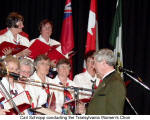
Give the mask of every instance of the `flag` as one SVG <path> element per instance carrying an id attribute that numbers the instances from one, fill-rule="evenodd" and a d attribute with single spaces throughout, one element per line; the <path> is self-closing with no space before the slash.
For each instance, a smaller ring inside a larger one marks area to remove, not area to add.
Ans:
<path id="1" fill-rule="evenodd" d="M 61 46 L 62 52 L 63 54 L 67 54 L 67 53 L 71 52 L 74 47 L 74 36 L 73 27 L 72 12 L 71 4 L 71 0 L 66 0 L 66 2 L 64 12 L 64 16 L 61 35 L 60 39 L 61 43 L 62 48 Z"/>
<path id="2" fill-rule="evenodd" d="M 91 0 L 89 15 L 88 22 L 87 37 L 85 52 L 86 53 L 90 51 L 98 49 L 98 44 L 99 46 L 98 41 L 98 29 L 97 14 L 97 0 Z"/>
<path id="3" fill-rule="evenodd" d="M 110 37 L 110 43 L 111 45 L 114 49 L 114 53 L 116 61 L 117 61 L 116 65 L 117 69 L 119 65 L 120 66 L 123 67 L 123 60 L 122 45 L 122 1 L 120 0 L 118 0 L 116 6 L 116 11 L 113 23 L 112 30 Z M 119 71 L 118 68 L 117 70 Z"/>
<path id="4" fill-rule="evenodd" d="M 61 37 L 60 36 L 61 48 L 62 52 L 65 56 L 68 52 L 68 56 L 70 52 L 71 54 L 73 47 L 74 49 L 74 37 L 73 24 L 72 11 L 71 4 L 71 0 L 66 0 L 64 12 L 64 16 L 62 28 Z M 69 56 L 71 65 L 71 68 L 69 77 L 72 81 L 73 77 L 73 64 L 72 64 L 73 62 L 72 57 Z"/>
<path id="5" fill-rule="evenodd" d="M 85 54 L 89 52 L 90 51 L 97 50 L 99 49 L 98 34 L 98 29 L 97 14 L 97 0 L 91 0 L 89 15 L 88 22 L 87 37 L 85 50 Z M 86 71 L 86 68 L 85 61 L 84 59 L 83 71 Z"/>

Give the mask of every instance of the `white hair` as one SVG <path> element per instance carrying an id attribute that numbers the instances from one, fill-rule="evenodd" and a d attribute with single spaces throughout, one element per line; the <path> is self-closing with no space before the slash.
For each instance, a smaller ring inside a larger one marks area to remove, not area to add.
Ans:
<path id="1" fill-rule="evenodd" d="M 103 60 L 105 60 L 107 64 L 111 66 L 115 66 L 116 62 L 114 54 L 112 50 L 105 48 L 103 49 L 102 49 L 98 51 L 95 52 L 94 57 L 96 60 L 96 61 L 101 62 Z"/>
<path id="2" fill-rule="evenodd" d="M 31 75 L 32 75 L 34 71 L 34 67 L 33 63 L 30 59 L 24 58 L 20 60 L 20 66 L 25 65 L 30 66 L 31 70 Z"/>

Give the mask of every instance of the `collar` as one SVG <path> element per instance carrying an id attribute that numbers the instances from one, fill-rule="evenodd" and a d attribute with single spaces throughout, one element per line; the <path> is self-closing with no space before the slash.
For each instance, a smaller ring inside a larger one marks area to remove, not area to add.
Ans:
<path id="1" fill-rule="evenodd" d="M 93 80 L 97 79 L 96 73 L 94 77 L 93 78 L 87 70 L 86 71 L 85 73 L 87 74 L 87 77 Z"/>
<path id="2" fill-rule="evenodd" d="M 50 37 L 49 40 L 47 43 L 46 41 L 42 36 L 41 34 L 39 37 L 39 38 L 41 41 L 48 45 L 50 45 Z"/>
<path id="3" fill-rule="evenodd" d="M 36 82 L 43 82 L 37 74 L 36 70 L 33 75 Z M 45 75 L 45 82 L 47 82 L 47 77 Z"/>
<path id="4" fill-rule="evenodd" d="M 8 29 L 7 34 L 9 37 L 10 41 L 13 41 L 14 37 L 11 31 Z"/>
<path id="5" fill-rule="evenodd" d="M 17 39 L 15 43 L 14 38 L 14 37 L 12 32 L 8 29 L 7 34 L 8 37 L 9 35 L 9 39 L 12 43 L 17 44 L 20 42 L 20 37 L 18 33 L 17 35 Z"/>
<path id="6" fill-rule="evenodd" d="M 56 76 L 57 82 L 58 84 L 62 83 L 59 78 L 58 75 Z M 69 79 L 67 77 L 67 82 L 65 83 L 69 85 Z"/>
<path id="7" fill-rule="evenodd" d="M 108 72 L 103 76 L 102 80 L 104 80 L 104 78 L 116 70 L 114 69 Z"/>

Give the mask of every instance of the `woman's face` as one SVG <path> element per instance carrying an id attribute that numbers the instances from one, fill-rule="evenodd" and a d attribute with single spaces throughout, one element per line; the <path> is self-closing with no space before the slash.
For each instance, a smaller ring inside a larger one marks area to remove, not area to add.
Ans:
<path id="1" fill-rule="evenodd" d="M 24 29 L 23 21 L 19 21 L 15 24 L 19 27 L 14 29 L 16 30 L 17 34 L 18 33 L 22 32 L 23 27 Z"/>
<path id="2" fill-rule="evenodd" d="M 90 70 L 94 70 L 94 59 L 91 57 L 89 57 L 86 62 L 86 67 L 88 71 Z"/>
<path id="3" fill-rule="evenodd" d="M 50 23 L 46 23 L 46 24 L 42 26 L 41 31 L 41 35 L 46 37 L 50 37 L 52 33 L 52 25 Z"/>
<path id="4" fill-rule="evenodd" d="M 9 72 L 19 73 L 19 67 L 17 63 L 13 62 L 8 62 L 7 64 L 7 68 Z"/>
<path id="5" fill-rule="evenodd" d="M 38 62 L 36 68 L 36 70 L 38 74 L 42 74 L 47 75 L 49 72 L 50 64 L 49 60 L 42 60 Z"/>
<path id="6" fill-rule="evenodd" d="M 62 64 L 60 65 L 59 65 L 57 69 L 58 75 L 58 76 L 67 77 L 68 77 L 68 76 L 70 72 L 70 66 L 66 64 Z"/>
<path id="7" fill-rule="evenodd" d="M 20 65 L 20 75 L 24 76 L 28 78 L 30 77 L 31 73 L 31 66 L 27 65 Z"/>

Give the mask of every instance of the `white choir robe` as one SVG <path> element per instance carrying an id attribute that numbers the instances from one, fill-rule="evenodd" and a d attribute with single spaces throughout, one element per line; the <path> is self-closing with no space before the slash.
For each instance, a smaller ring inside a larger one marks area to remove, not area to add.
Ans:
<path id="1" fill-rule="evenodd" d="M 93 82 L 92 84 L 91 80 L 94 81 L 96 80 L 96 86 L 100 85 L 99 84 L 100 79 L 98 78 L 97 78 L 96 74 L 93 78 L 88 72 L 89 71 L 85 71 L 85 72 L 75 75 L 74 79 L 72 80 L 74 81 L 77 86 L 78 84 L 78 87 L 90 89 L 92 89 Z M 79 99 L 90 98 L 91 96 L 89 95 L 92 95 L 92 92 L 88 91 L 83 91 L 85 90 L 79 92 L 82 94 L 79 94 Z M 81 93 L 90 94 L 88 95 L 84 95 Z"/>
<path id="2" fill-rule="evenodd" d="M 9 30 L 5 33 L 1 35 L 0 36 L 0 44 L 5 41 L 8 42 L 15 44 L 18 44 L 28 47 L 30 46 L 30 44 L 29 40 L 25 37 L 19 34 L 17 34 L 17 39 L 15 43 L 14 38 L 14 37 L 11 31 L 8 29 Z"/>
<path id="3" fill-rule="evenodd" d="M 32 94 L 31 95 L 34 100 L 33 99 L 34 103 L 35 108 L 36 107 L 40 107 L 47 102 L 47 94 L 44 88 L 40 87 L 41 86 L 43 85 L 40 83 L 36 83 L 34 84 L 39 86 L 32 86 Z M 35 71 L 34 74 L 30 77 L 31 79 L 36 81 L 37 82 L 42 82 L 42 81 L 39 77 Z M 50 83 L 51 82 L 51 78 L 50 78 L 46 76 L 45 75 L 46 83 Z"/>
<path id="4" fill-rule="evenodd" d="M 10 92 L 12 89 L 14 93 L 15 91 L 16 90 L 18 94 L 21 93 L 23 88 L 22 87 L 19 83 L 14 82 L 14 86 L 13 88 L 6 77 L 3 77 L 2 79 L 2 83 L 6 89 L 9 94 L 10 94 Z M 14 97 L 13 93 L 12 95 L 11 93 L 12 97 Z"/>
<path id="5" fill-rule="evenodd" d="M 61 113 L 62 113 L 62 109 L 64 102 L 64 88 L 58 87 L 54 86 L 56 87 L 53 86 L 51 87 L 56 89 L 51 89 L 51 92 L 54 92 L 56 99 L 56 107 L 55 111 Z M 58 76 L 58 74 L 54 79 L 53 78 L 51 83 L 61 86 L 60 82 L 61 82 Z M 76 87 L 77 86 L 73 81 L 68 78 L 67 80 L 67 84 L 68 83 L 70 84 L 67 86 L 72 86 Z M 74 93 L 73 89 L 68 89 L 70 88 L 67 89 L 71 94 L 74 99 Z M 73 92 L 70 92 L 71 91 Z"/>
<path id="6" fill-rule="evenodd" d="M 14 86 L 13 88 L 6 77 L 3 77 L 2 79 L 2 83 L 6 89 L 7 91 L 11 96 L 12 97 L 14 97 L 14 95 L 9 92 L 11 91 L 12 89 L 14 93 L 15 91 L 19 94 L 25 91 L 29 91 L 29 94 L 31 94 L 32 89 L 31 91 L 32 87 L 29 86 L 31 85 L 26 85 L 26 86 L 25 90 L 20 83 L 18 83 L 14 82 Z M 6 99 L 2 102 L 3 105 L 7 100 L 5 96 L 6 93 L 5 92 L 3 89 L 0 89 L 1 92 L 0 97 L 0 98 L 3 97 Z M 26 109 L 25 112 L 24 110 L 25 115 L 29 115 Z M 5 108 L 5 104 L 4 107 L 4 109 L 6 109 L 8 108 Z M 26 101 L 29 102 L 31 101 Z M 1 91 L 2 90 L 4 91 Z"/>

